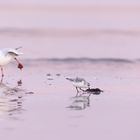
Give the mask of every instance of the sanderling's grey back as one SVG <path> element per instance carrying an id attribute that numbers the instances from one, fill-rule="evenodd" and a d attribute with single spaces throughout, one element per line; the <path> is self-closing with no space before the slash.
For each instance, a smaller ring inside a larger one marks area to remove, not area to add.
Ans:
<path id="1" fill-rule="evenodd" d="M 90 87 L 90 83 L 86 81 L 86 80 L 82 78 L 77 77 L 75 78 L 65 78 L 68 80 L 71 82 L 72 82 L 73 86 L 75 86 L 77 91 L 77 93 L 79 93 L 78 88 L 81 90 L 84 88 L 89 88 Z"/>
<path id="2" fill-rule="evenodd" d="M 86 81 L 86 80 L 82 78 L 77 77 L 75 78 L 65 78 L 68 80 L 73 82 L 77 82 Z"/>

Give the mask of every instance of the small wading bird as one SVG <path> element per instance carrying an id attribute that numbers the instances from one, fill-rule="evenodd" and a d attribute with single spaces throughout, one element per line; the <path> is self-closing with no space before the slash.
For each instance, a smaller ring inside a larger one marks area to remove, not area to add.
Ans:
<path id="1" fill-rule="evenodd" d="M 1 72 L 2 76 L 1 81 L 2 82 L 4 75 L 3 66 L 7 65 L 8 63 L 15 59 L 18 64 L 18 67 L 21 71 L 23 67 L 23 65 L 18 61 L 17 56 L 18 56 L 24 53 L 18 52 L 18 49 L 22 48 L 20 47 L 19 47 L 14 49 L 8 48 L 0 50 L 0 64 Z"/>
<path id="2" fill-rule="evenodd" d="M 72 82 L 73 86 L 76 88 L 77 92 L 76 96 L 78 96 L 79 90 L 78 89 L 82 90 L 83 92 L 83 87 L 85 89 L 90 88 L 90 83 L 88 83 L 85 79 L 77 77 L 78 78 L 65 78 L 68 80 L 71 82 Z"/>

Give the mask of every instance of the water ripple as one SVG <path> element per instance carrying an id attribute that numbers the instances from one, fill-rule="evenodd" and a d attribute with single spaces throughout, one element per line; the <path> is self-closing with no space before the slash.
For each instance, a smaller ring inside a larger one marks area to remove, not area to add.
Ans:
<path id="1" fill-rule="evenodd" d="M 21 114 L 24 110 L 23 106 L 24 100 L 24 96 L 27 94 L 34 93 L 32 92 L 28 92 L 28 91 L 24 89 L 23 90 L 21 85 L 18 85 L 14 87 L 10 87 L 9 85 L 2 83 L 0 83 L 0 118 L 7 118 L 5 117 L 17 119 L 19 118 L 15 118 L 15 115 Z"/>

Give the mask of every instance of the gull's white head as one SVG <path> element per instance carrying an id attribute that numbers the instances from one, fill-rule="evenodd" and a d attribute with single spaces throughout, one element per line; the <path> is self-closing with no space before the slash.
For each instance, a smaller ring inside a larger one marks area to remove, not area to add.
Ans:
<path id="1" fill-rule="evenodd" d="M 5 55 L 6 57 L 6 55 L 10 55 L 10 56 L 14 57 L 24 54 L 20 52 L 19 52 L 17 48 L 16 49 L 6 48 L 7 49 L 3 49 L 3 51 Z"/>
<path id="2" fill-rule="evenodd" d="M 24 53 L 19 52 L 17 47 L 17 49 L 16 49 L 6 48 L 2 50 L 0 50 L 0 66 L 6 65 L 7 64 L 12 60 L 16 58 L 18 56 Z"/>

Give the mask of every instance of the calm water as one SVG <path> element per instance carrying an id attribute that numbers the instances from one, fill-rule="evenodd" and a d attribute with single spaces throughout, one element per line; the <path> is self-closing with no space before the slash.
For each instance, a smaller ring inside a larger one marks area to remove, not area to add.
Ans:
<path id="1" fill-rule="evenodd" d="M 10 140 L 19 139 L 23 140 L 40 139 L 44 140 L 48 139 L 53 140 L 84 140 L 86 139 L 91 140 L 95 139 L 100 140 L 104 139 L 111 140 L 125 139 L 130 140 L 140 140 L 139 132 L 140 126 L 139 120 L 140 116 L 140 112 L 139 108 L 140 100 L 139 88 L 140 82 L 140 64 L 139 60 L 140 32 L 140 22 L 139 17 L 140 11 L 138 6 L 102 6 L 73 6 L 40 6 L 26 5 L 10 6 L 1 6 L 0 11 L 0 16 L 1 20 L 0 27 L 0 37 L 1 43 L 0 48 L 9 47 L 15 48 L 22 45 L 24 54 L 21 58 L 25 68 L 22 72 L 17 70 L 14 62 L 5 68 L 5 79 L 0 85 L 0 137 L 4 140 Z M 77 76 L 82 77 L 91 83 L 92 87 L 99 87 L 105 92 L 97 96 L 94 95 L 89 97 L 85 95 L 82 97 L 75 97 L 76 91 L 71 84 L 64 78 L 69 77 L 75 77 Z"/>
<path id="2" fill-rule="evenodd" d="M 3 140 L 12 140 L 16 138 L 25 139 L 33 139 L 37 140 L 41 137 L 43 140 L 50 139 L 54 140 L 63 139 L 73 140 L 79 139 L 83 140 L 87 138 L 91 140 L 95 138 L 99 140 L 103 139 L 124 139 L 133 140 L 131 139 L 139 140 L 139 121 L 140 113 L 139 109 L 140 97 L 139 91 L 140 77 L 139 71 L 140 69 L 140 65 L 139 61 L 119 60 L 89 60 L 85 59 L 79 60 L 70 59 L 66 60 L 51 60 L 24 61 L 25 69 L 21 72 L 15 69 L 15 64 L 9 65 L 6 70 L 6 74 L 4 82 L 0 86 L 0 135 Z M 82 97 L 75 97 L 77 91 L 73 87 L 70 82 L 65 79 L 67 77 L 75 77 L 77 76 L 82 77 L 91 83 L 91 87 L 99 87 L 105 91 L 99 95 L 94 95 L 89 98 L 85 95 Z"/>

